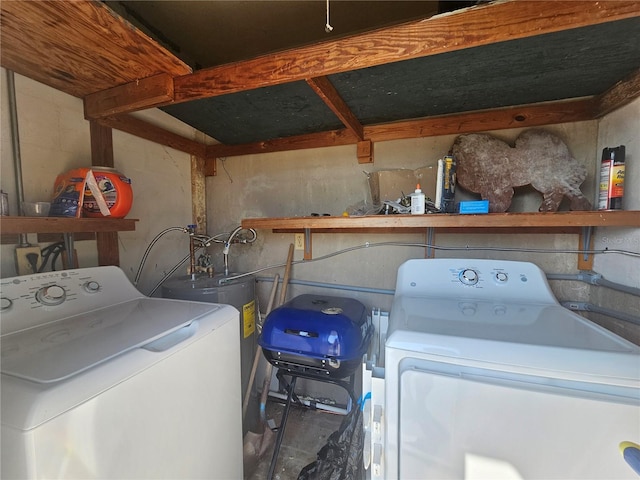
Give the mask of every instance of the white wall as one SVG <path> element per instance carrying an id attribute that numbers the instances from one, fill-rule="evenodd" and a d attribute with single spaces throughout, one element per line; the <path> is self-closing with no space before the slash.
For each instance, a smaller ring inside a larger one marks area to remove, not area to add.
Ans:
<path id="1" fill-rule="evenodd" d="M 287 217 L 308 215 L 313 212 L 339 215 L 348 206 L 367 199 L 368 189 L 364 170 L 370 171 L 393 168 L 416 168 L 434 163 L 448 151 L 456 137 L 452 135 L 439 137 L 375 143 L 375 164 L 361 165 L 357 163 L 355 146 L 340 147 L 229 158 L 218 162 L 218 176 L 207 179 L 208 225 L 213 230 L 230 230 L 246 217 Z M 445 249 L 436 251 L 435 257 L 488 258 L 524 260 L 536 263 L 548 273 L 577 274 L 577 254 L 561 252 L 579 248 L 577 235 L 530 235 L 436 234 L 435 243 Z M 369 246 L 323 260 L 302 263 L 302 252 L 296 251 L 292 279 L 393 290 L 397 267 L 406 259 L 424 257 L 425 249 L 405 246 Z M 565 141 L 573 155 L 587 167 L 588 175 L 581 189 L 589 199 L 596 199 L 601 145 L 605 141 L 599 133 L 600 123 L 605 129 L 610 119 L 549 126 L 544 128 L 557 134 Z M 259 231 L 259 240 L 252 246 L 232 247 L 232 265 L 236 271 L 246 272 L 285 262 L 289 244 L 293 242 L 293 235 Z M 394 234 L 313 234 L 313 259 L 367 244 L 425 242 L 424 235 Z M 637 173 L 632 172 L 639 161 L 633 132 L 640 131 L 639 99 L 616 115 L 624 117 L 612 128 L 619 134 L 614 143 L 627 143 L 628 187 L 628 207 L 638 209 Z M 624 257 L 624 268 L 613 267 L 614 257 L 597 256 L 597 267 L 608 271 L 607 276 L 610 280 L 630 285 L 639 282 L 638 270 L 640 261 L 636 258 Z M 390 308 L 391 296 L 385 295 L 331 290 L 295 285 L 289 287 L 289 298 L 301 293 L 314 292 L 353 296 L 371 307 Z M 572 281 L 552 281 L 551 285 L 559 299 L 588 302 L 595 287 Z M 512 203 L 513 211 L 536 211 L 541 198 L 538 193 L 522 188 Z M 637 228 L 617 232 L 600 228 L 599 235 L 634 244 L 637 252 Z M 512 144 L 522 129 L 488 132 Z M 633 311 L 638 298 L 625 296 L 616 306 L 623 311 Z M 259 277 L 283 276 L 283 267 L 260 271 Z M 270 285 L 263 281 L 258 290 L 264 306 Z M 536 249 L 554 250 L 559 253 L 531 253 Z M 636 332 L 621 331 L 633 339 Z"/>
<path id="2" fill-rule="evenodd" d="M 340 147 L 230 158 L 218 163 L 218 176 L 209 178 L 207 185 L 210 228 L 230 229 L 246 217 L 284 217 L 308 215 L 313 212 L 338 215 L 350 205 L 366 199 L 369 191 L 364 171 L 397 168 L 416 168 L 434 163 L 448 151 L 455 138 L 448 136 L 376 143 L 375 148 L 375 164 L 361 165 L 357 163 L 355 146 Z M 390 246 L 370 248 L 344 254 L 326 261 L 295 265 L 294 278 L 388 289 L 394 289 L 396 268 L 406 259 L 424 256 L 423 248 Z M 435 240 L 439 246 L 488 246 L 518 248 L 523 246 L 576 249 L 577 238 L 565 235 L 495 236 L 466 235 L 438 235 Z M 267 265 L 283 263 L 286 259 L 288 246 L 293 240 L 293 234 L 277 234 L 260 230 L 258 241 L 252 246 L 237 246 L 233 262 L 237 270 L 246 271 Z M 589 166 L 590 176 L 582 188 L 590 199 L 595 193 L 596 121 L 577 124 L 551 126 L 547 129 L 558 134 L 568 143 L 575 157 Z M 367 243 L 394 242 L 424 242 L 424 235 L 392 234 L 313 234 L 313 258 Z M 575 254 L 534 258 L 556 274 L 575 271 L 577 262 Z M 453 252 L 441 250 L 435 257 L 468 256 L 502 258 L 532 258 L 531 255 L 508 252 Z M 524 210 L 536 211 L 541 197 L 534 193 L 527 193 L 513 202 Z M 506 130 L 492 133 L 511 142 L 522 130 Z M 382 308 L 390 307 L 390 297 L 374 297 L 366 300 Z M 272 275 L 279 270 L 272 270 L 260 275 Z M 296 252 L 296 259 L 302 259 L 302 252 Z M 301 290 L 293 285 L 292 294 Z"/>
<path id="3" fill-rule="evenodd" d="M 626 145 L 626 162 L 624 208 L 628 210 L 640 210 L 640 140 L 637 135 L 640 130 L 640 99 L 636 99 L 634 102 L 608 115 L 599 122 L 598 141 L 598 153 L 604 148 Z M 623 254 L 614 253 L 596 256 L 594 262 L 594 270 L 606 279 L 640 289 L 640 228 L 609 228 L 596 230 L 594 241 L 594 249 L 620 250 L 633 253 L 635 257 Z M 640 319 L 640 299 L 626 295 L 607 288 L 596 287 L 591 290 L 590 300 L 593 304 L 610 309 L 622 310 Z M 612 319 L 603 315 L 589 314 L 589 318 L 603 325 L 619 334 L 640 344 L 640 326 Z"/>
<path id="4" fill-rule="evenodd" d="M 120 245 L 120 265 L 132 279 L 139 268 L 142 255 L 152 240 L 165 229 L 171 227 L 184 227 L 192 222 L 191 197 L 191 179 L 190 158 L 188 154 L 166 147 L 114 130 L 113 134 L 115 166 L 132 179 L 134 191 L 134 204 L 128 217 L 139 219 L 134 232 L 123 232 L 119 233 Z M 144 267 L 138 286 L 143 293 L 148 294 L 167 273 L 189 253 L 188 236 L 184 233 L 173 231 L 162 236 L 151 250 Z M 159 110 L 155 109 L 140 115 L 145 120 L 173 131 L 187 137 L 196 135 L 192 129 L 181 124 Z M 177 271 L 184 274 L 188 262 Z"/>
<path id="5" fill-rule="evenodd" d="M 70 169 L 90 164 L 90 141 L 88 133 L 88 124 L 84 119 L 81 101 L 19 75 L 15 75 L 16 103 L 18 115 L 18 126 L 22 164 L 24 201 L 50 201 L 56 175 Z M 6 71 L 0 68 L 1 112 L 1 156 L 0 177 L 1 187 L 9 196 L 10 213 L 16 216 L 18 212 L 15 173 L 14 169 Z M 1 245 L 1 272 L 3 277 L 15 275 L 14 245 Z M 76 247 L 84 265 L 93 266 L 97 264 L 97 254 L 95 250 L 95 242 L 77 242 Z M 30 234 L 27 239 L 32 243 L 37 242 L 36 236 Z M 57 268 L 61 268 L 60 260 Z"/>
<path id="6" fill-rule="evenodd" d="M 131 179 L 134 193 L 133 206 L 127 218 L 138 218 L 135 232 L 119 233 L 120 261 L 122 267 L 133 280 L 145 248 L 157 233 L 170 226 L 184 226 L 191 223 L 191 180 L 189 155 L 113 130 L 113 139 L 115 168 Z M 82 101 L 22 76 L 15 75 L 16 98 L 23 176 L 24 196 L 26 201 L 47 201 L 51 198 L 54 182 L 57 175 L 73 168 L 91 166 L 89 123 L 84 118 Z M 146 294 L 178 260 L 188 253 L 188 240 L 185 234 L 172 232 L 163 237 L 152 251 L 139 284 L 140 290 Z M 1 102 L 1 188 L 10 195 L 10 213 L 17 214 L 17 196 L 11 137 L 6 75 L 3 68 L 0 72 Z M 157 109 L 142 114 L 145 118 L 187 136 L 195 132 Z M 78 251 L 80 267 L 97 266 L 96 241 L 77 241 L 74 245 Z M 6 277 L 15 276 L 14 245 L 1 245 L 1 276 Z M 29 242 L 37 243 L 36 235 L 29 234 Z M 57 269 L 62 268 L 58 260 Z"/>
<path id="7" fill-rule="evenodd" d="M 598 152 L 602 152 L 603 148 L 625 145 L 626 149 L 626 162 L 624 208 L 628 210 L 640 210 L 640 139 L 638 135 L 640 131 L 640 98 L 634 102 L 610 114 L 599 122 L 598 139 Z M 630 286 L 640 289 L 640 274 L 638 261 L 630 260 L 628 256 L 611 254 L 595 257 L 594 269 L 608 278 L 615 279 Z M 598 229 L 594 248 L 601 249 L 616 249 L 629 250 L 640 255 L 640 228 L 612 228 L 608 229 Z M 640 304 L 639 309 L 637 314 L 640 315 Z"/>

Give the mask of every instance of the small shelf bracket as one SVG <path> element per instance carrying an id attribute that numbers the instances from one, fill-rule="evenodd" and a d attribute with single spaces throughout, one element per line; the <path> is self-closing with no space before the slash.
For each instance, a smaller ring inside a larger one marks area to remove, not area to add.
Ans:
<path id="1" fill-rule="evenodd" d="M 312 240 L 311 229 L 309 228 L 305 228 L 304 231 L 304 252 L 303 256 L 304 260 L 311 260 L 312 258 Z"/>
<path id="2" fill-rule="evenodd" d="M 584 226 L 579 237 L 579 249 L 581 252 L 578 257 L 578 270 L 593 270 L 593 254 L 588 252 L 593 249 L 593 233 L 594 227 L 590 226 Z"/>

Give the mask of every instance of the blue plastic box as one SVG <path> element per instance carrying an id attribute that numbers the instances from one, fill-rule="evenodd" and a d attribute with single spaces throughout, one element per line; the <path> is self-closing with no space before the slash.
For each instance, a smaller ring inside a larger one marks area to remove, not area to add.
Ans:
<path id="1" fill-rule="evenodd" d="M 481 200 L 479 201 L 466 201 L 460 202 L 459 207 L 459 214 L 483 214 L 489 212 L 489 200 Z"/>
<path id="2" fill-rule="evenodd" d="M 355 299 L 338 297 L 305 294 L 297 297 L 272 311 L 267 317 L 258 341 L 267 360 L 274 365 L 289 371 L 341 378 L 351 375 L 361 363 L 363 355 L 367 352 L 373 332 L 373 328 L 364 305 Z"/>

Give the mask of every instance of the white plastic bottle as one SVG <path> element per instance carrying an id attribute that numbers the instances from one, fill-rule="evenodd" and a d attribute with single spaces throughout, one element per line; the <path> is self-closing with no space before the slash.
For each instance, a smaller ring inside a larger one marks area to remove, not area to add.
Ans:
<path id="1" fill-rule="evenodd" d="M 415 192 L 411 196 L 411 214 L 425 214 L 425 196 L 420 187 L 420 184 L 417 184 Z"/>

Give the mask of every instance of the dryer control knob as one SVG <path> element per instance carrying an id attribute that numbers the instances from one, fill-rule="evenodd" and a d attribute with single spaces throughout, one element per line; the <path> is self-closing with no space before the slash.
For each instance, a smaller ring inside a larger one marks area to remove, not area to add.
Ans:
<path id="1" fill-rule="evenodd" d="M 462 283 L 468 285 L 474 285 L 478 283 L 478 276 L 477 272 L 471 269 L 465 269 L 459 274 L 459 278 Z"/>
<path id="2" fill-rule="evenodd" d="M 83 284 L 83 287 L 86 292 L 91 293 L 97 293 L 100 289 L 100 285 L 98 282 L 94 281 L 87 281 L 87 282 Z"/>
<path id="3" fill-rule="evenodd" d="M 46 306 L 54 306 L 62 304 L 66 299 L 66 294 L 65 290 L 61 287 L 57 285 L 50 285 L 52 286 L 44 287 L 40 288 L 36 293 L 36 300 L 40 303 Z"/>
<path id="4" fill-rule="evenodd" d="M 495 278 L 498 283 L 506 283 L 508 279 L 508 277 L 507 273 L 503 272 L 498 272 L 495 274 Z"/>

